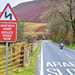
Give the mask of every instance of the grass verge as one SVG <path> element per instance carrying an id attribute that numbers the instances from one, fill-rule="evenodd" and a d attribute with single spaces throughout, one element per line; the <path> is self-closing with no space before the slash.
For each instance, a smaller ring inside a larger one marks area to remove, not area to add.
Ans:
<path id="1" fill-rule="evenodd" d="M 75 44 L 70 44 L 71 45 L 65 47 L 75 50 Z"/>
<path id="2" fill-rule="evenodd" d="M 35 75 L 36 71 L 36 65 L 37 55 L 38 55 L 40 51 L 40 47 L 37 47 L 33 53 L 31 55 L 31 63 L 27 66 L 24 68 L 23 67 L 21 72 L 15 72 L 14 75 Z"/>

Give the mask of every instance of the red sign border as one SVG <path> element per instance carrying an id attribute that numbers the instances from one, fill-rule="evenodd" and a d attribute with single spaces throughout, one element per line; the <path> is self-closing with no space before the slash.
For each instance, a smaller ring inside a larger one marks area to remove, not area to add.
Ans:
<path id="1" fill-rule="evenodd" d="M 7 7 L 9 7 L 14 16 L 16 20 L 0 20 L 0 22 L 17 22 L 18 19 L 16 15 L 12 9 L 9 3 L 8 3 L 1 13 L 0 15 L 0 19 Z"/>
<path id="2" fill-rule="evenodd" d="M 15 41 L 0 41 L 1 43 L 6 42 L 12 43 L 17 41 L 17 23 L 13 23 L 16 25 L 16 37 Z M 4 24 L 6 24 L 5 22 Z M 10 24 L 12 24 L 11 22 Z M 3 23 L 2 22 L 2 24 L 3 24 Z"/>

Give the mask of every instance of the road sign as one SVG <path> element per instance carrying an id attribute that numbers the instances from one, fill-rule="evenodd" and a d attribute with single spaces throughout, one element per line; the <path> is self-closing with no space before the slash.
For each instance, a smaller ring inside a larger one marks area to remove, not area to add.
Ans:
<path id="1" fill-rule="evenodd" d="M 11 4 L 7 4 L 6 6 L 0 15 L 0 21 L 3 22 L 16 22 L 17 20 L 17 18 L 15 14 L 10 5 Z"/>
<path id="2" fill-rule="evenodd" d="M 3 42 L 15 42 L 16 40 L 16 24 L 0 24 L 0 41 Z"/>
<path id="3" fill-rule="evenodd" d="M 17 25 L 16 21 L 17 23 L 17 18 L 15 14 L 10 5 L 11 4 L 7 4 L 3 11 L 2 12 L 0 16 L 0 42 L 15 42 L 16 40 L 16 23 Z"/>
<path id="4" fill-rule="evenodd" d="M 16 16 L 11 7 L 10 4 L 7 4 L 6 6 L 0 15 L 0 42 L 6 42 L 6 75 L 8 75 L 8 42 L 16 42 L 16 30 L 17 32 L 16 27 L 17 22 L 16 24 L 17 20 Z"/>

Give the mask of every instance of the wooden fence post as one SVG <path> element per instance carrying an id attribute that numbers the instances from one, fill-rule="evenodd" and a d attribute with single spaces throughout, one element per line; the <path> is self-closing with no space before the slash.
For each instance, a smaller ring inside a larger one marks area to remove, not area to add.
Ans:
<path id="1" fill-rule="evenodd" d="M 23 67 L 24 65 L 24 46 L 21 47 L 20 58 L 20 67 Z"/>

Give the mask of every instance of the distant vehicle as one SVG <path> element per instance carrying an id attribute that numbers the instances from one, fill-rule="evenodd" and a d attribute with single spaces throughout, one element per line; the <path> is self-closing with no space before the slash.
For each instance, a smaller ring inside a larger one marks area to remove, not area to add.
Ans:
<path id="1" fill-rule="evenodd" d="M 59 44 L 60 49 L 63 49 L 64 47 L 64 43 L 63 42 Z"/>

